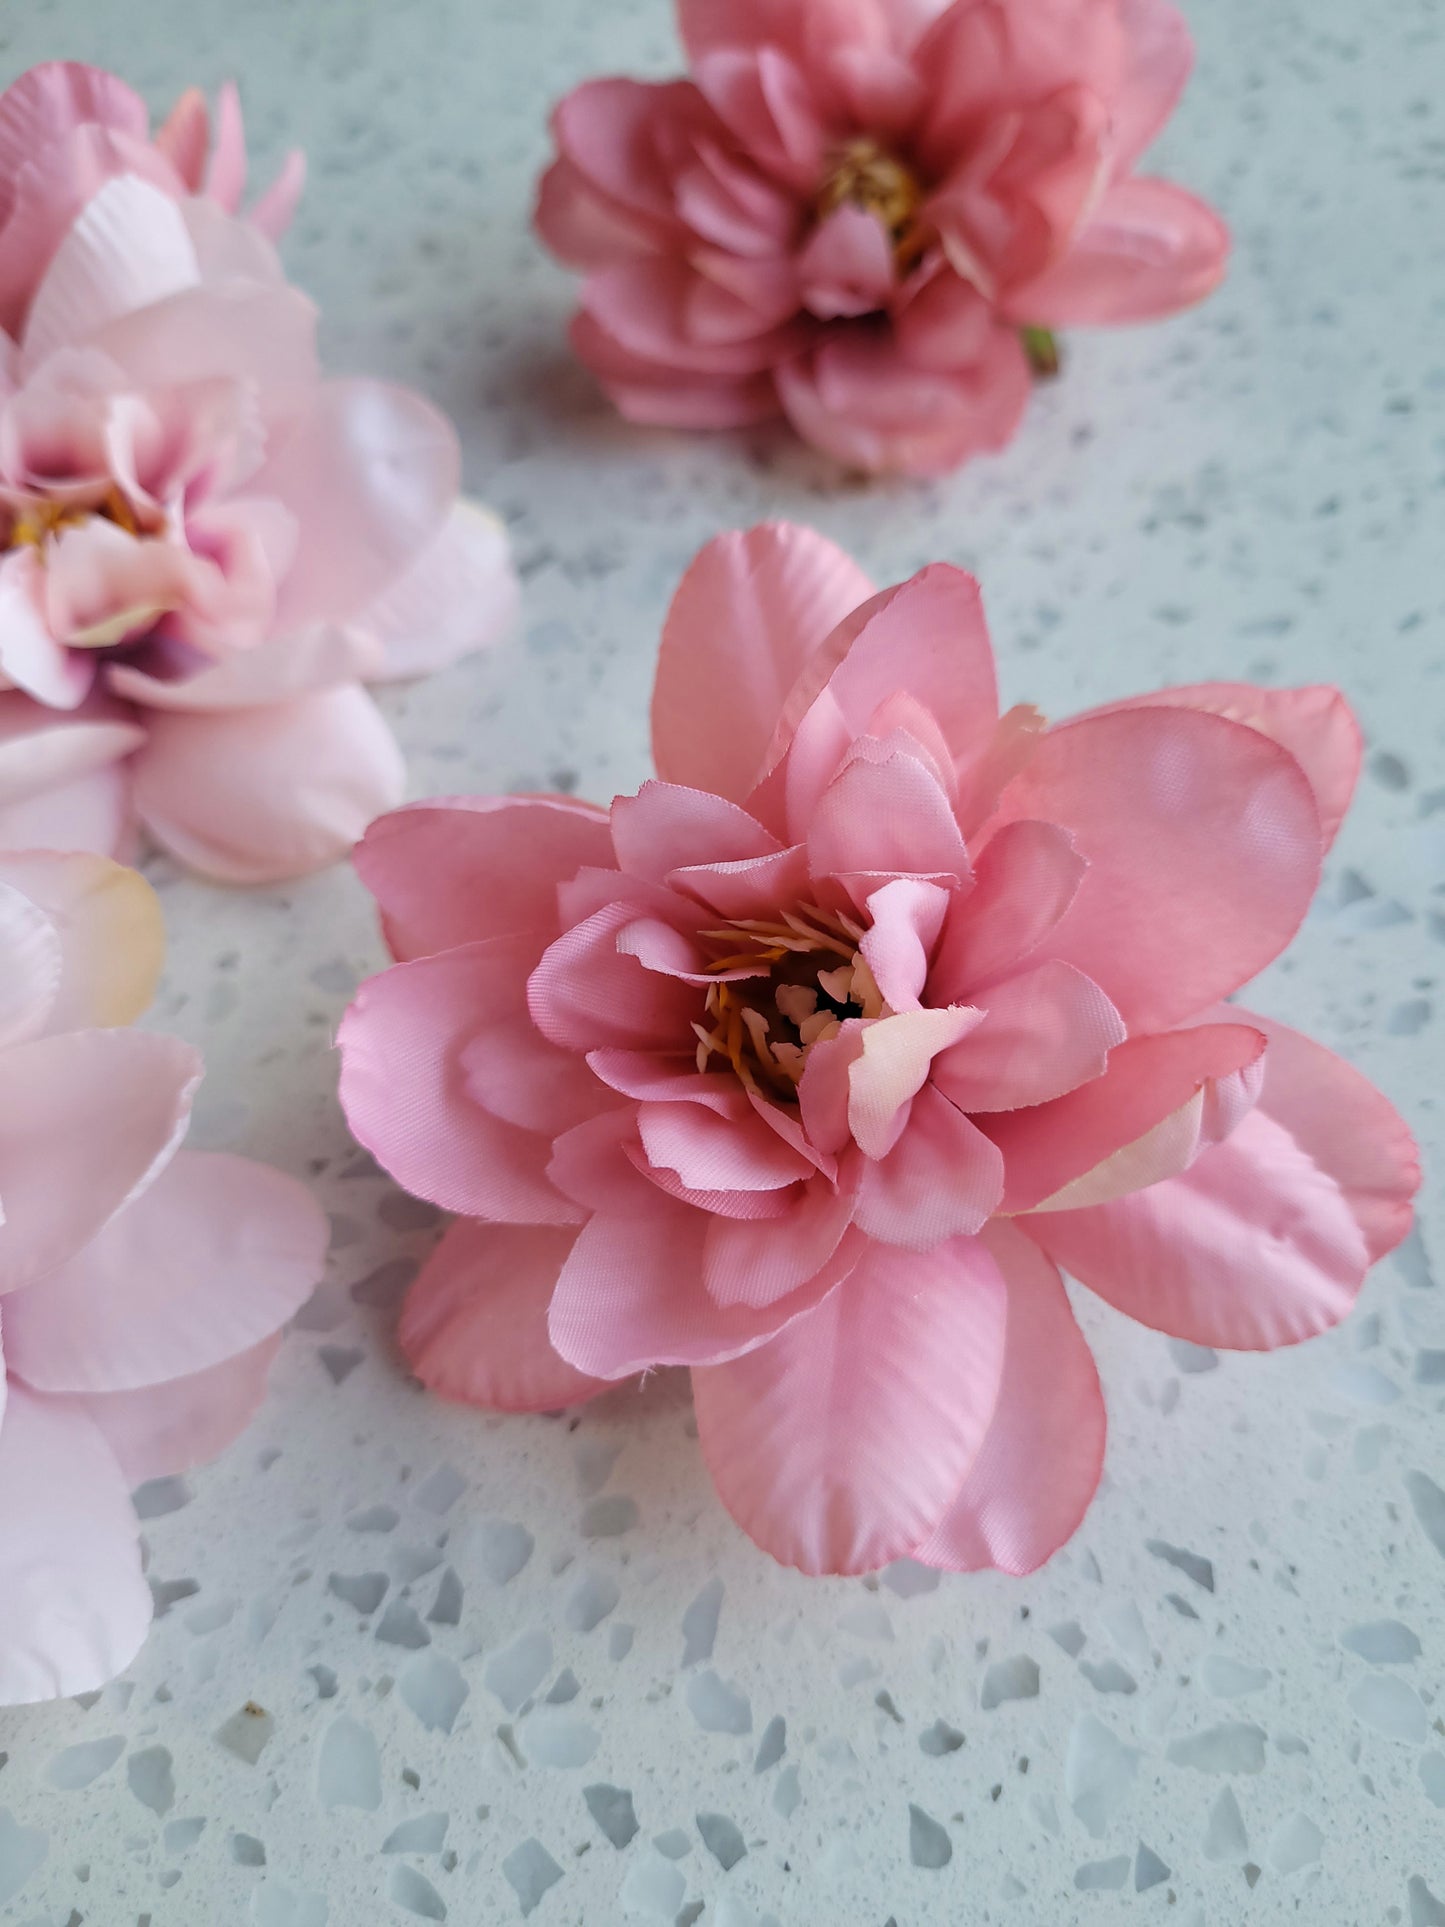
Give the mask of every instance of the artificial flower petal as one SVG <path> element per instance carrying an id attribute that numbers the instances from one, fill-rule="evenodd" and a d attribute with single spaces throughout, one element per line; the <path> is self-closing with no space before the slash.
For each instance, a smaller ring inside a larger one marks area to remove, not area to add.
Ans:
<path id="1" fill-rule="evenodd" d="M 240 1435 L 257 1412 L 265 1393 L 268 1375 L 281 1341 L 279 1332 L 246 1351 L 193 1374 L 131 1391 L 110 1391 L 88 1394 L 71 1402 L 83 1409 L 104 1437 L 130 1486 L 178 1474 L 211 1461 Z"/>
<path id="2" fill-rule="evenodd" d="M 100 857 L 82 853 L 4 852 L 0 854 L 0 884 L 20 892 L 42 913 L 55 935 L 59 968 L 46 1024 L 52 1032 L 129 1024 L 152 1003 L 164 961 L 165 929 L 159 901 L 152 887 L 135 871 Z"/>

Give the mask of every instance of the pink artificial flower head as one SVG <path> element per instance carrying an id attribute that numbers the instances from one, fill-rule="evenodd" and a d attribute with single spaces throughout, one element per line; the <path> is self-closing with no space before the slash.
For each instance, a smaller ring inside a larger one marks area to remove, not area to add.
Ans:
<path id="1" fill-rule="evenodd" d="M 583 84 L 559 104 L 552 123 L 559 156 L 542 181 L 536 227 L 557 256 L 586 272 L 572 344 L 629 419 L 675 426 L 724 428 L 784 414 L 802 437 L 854 468 L 934 476 L 1012 439 L 1029 393 L 1031 355 L 1042 369 L 1054 366 L 1053 328 L 1139 321 L 1174 313 L 1207 295 L 1223 275 L 1228 235 L 1214 212 L 1185 190 L 1133 170 L 1178 101 L 1193 59 L 1186 25 L 1167 0 L 684 0 L 677 6 L 692 79 L 661 84 L 609 78 Z"/>
<path id="2" fill-rule="evenodd" d="M 702 1448 L 724 1503 L 761 1547 L 808 1572 L 862 1572 L 904 1555 L 947 1569 L 1033 1569 L 1077 1527 L 1099 1478 L 1106 1422 L 1095 1368 L 1064 1293 L 1059 1266 L 1143 1323 L 1204 1345 L 1260 1350 L 1310 1337 L 1346 1314 L 1369 1266 L 1406 1234 L 1418 1173 L 1410 1135 L 1380 1093 L 1315 1042 L 1221 1002 L 1283 949 L 1303 917 L 1357 774 L 1359 733 L 1339 693 L 1215 684 L 1165 691 L 1050 727 L 1029 707 L 1002 714 L 976 583 L 938 566 L 879 596 L 835 547 L 806 530 L 774 525 L 712 542 L 684 578 L 665 630 L 651 716 L 658 778 L 605 810 L 555 797 L 441 800 L 383 818 L 356 853 L 398 965 L 364 984 L 341 1029 L 342 1099 L 354 1134 L 406 1188 L 460 1215 L 413 1286 L 401 1320 L 401 1345 L 421 1380 L 444 1395 L 502 1409 L 555 1409 L 656 1364 L 690 1365 Z"/>
<path id="3" fill-rule="evenodd" d="M 400 801 L 404 777 L 398 747 L 361 682 L 429 670 L 496 639 L 511 621 L 517 596 L 504 533 L 495 518 L 458 498 L 460 454 L 452 426 L 417 394 L 372 381 L 322 379 L 312 305 L 286 282 L 270 242 L 205 198 L 177 198 L 133 171 L 104 180 L 52 252 L 14 341 L 0 332 L 0 844 L 127 851 L 137 824 L 190 865 L 230 882 L 258 882 L 311 870 L 344 854 L 374 815 Z"/>
<path id="4" fill-rule="evenodd" d="M 84 63 L 56 61 L 31 68 L 0 95 L 0 329 L 18 337 L 35 288 L 68 229 L 107 180 L 126 174 L 138 176 L 177 200 L 201 195 L 228 213 L 239 213 L 246 186 L 247 160 L 243 120 L 236 88 L 228 82 L 219 92 L 214 127 L 203 93 L 188 89 L 152 138 L 149 112 L 143 100 L 119 77 Z M 305 184 L 304 156 L 293 149 L 275 180 L 251 208 L 248 218 L 264 235 L 277 239 L 288 225 Z"/>
<path id="5" fill-rule="evenodd" d="M 328 1238 L 324 1213 L 295 1180 L 239 1157 L 180 1150 L 201 1066 L 197 1052 L 179 1040 L 125 1028 L 151 1000 L 161 967 L 164 933 L 154 892 L 134 873 L 95 855 L 0 854 L 0 1590 L 0 1706 L 95 1690 L 134 1658 L 152 1616 L 129 1489 L 211 1458 L 241 1431 L 259 1402 L 281 1329 L 318 1283 Z"/>

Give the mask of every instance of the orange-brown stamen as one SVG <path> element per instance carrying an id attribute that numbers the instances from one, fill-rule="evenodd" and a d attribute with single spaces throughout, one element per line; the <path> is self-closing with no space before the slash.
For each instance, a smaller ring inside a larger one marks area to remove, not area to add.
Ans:
<path id="1" fill-rule="evenodd" d="M 777 1102 L 793 1105 L 809 1051 L 815 1043 L 835 1034 L 845 1018 L 882 1016 L 885 1004 L 859 947 L 863 928 L 845 915 L 805 904 L 776 920 L 742 919 L 699 933 L 701 942 L 719 947 L 706 967 L 711 974 L 750 969 L 754 974 L 715 982 L 707 989 L 703 1022 L 695 1023 L 698 1070 L 707 1071 L 714 1057 L 722 1058 L 746 1088 Z"/>
<path id="2" fill-rule="evenodd" d="M 897 269 L 903 274 L 916 265 L 927 247 L 927 233 L 917 217 L 924 198 L 924 188 L 909 167 L 868 137 L 852 140 L 835 156 L 833 165 L 814 203 L 820 221 L 847 203 L 858 207 L 875 217 L 890 235 Z"/>

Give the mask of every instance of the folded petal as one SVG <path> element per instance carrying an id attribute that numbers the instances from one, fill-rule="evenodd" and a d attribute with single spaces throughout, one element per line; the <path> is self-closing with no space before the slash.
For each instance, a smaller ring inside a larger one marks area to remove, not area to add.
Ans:
<path id="1" fill-rule="evenodd" d="M 82 1410 L 36 1396 L 12 1383 L 0 1428 L 0 1704 L 22 1704 L 94 1691 L 124 1669 L 138 1652 L 150 1624 L 153 1602 L 141 1568 L 137 1523 L 123 1472 L 100 1432 Z"/>
<path id="2" fill-rule="evenodd" d="M 186 1126 L 192 1096 L 202 1074 L 198 1052 L 176 1039 L 125 1030 L 91 1030 L 44 1038 L 9 1048 L 0 1058 L 0 1192 L 5 1216 L 0 1226 L 0 1295 L 20 1290 L 51 1273 L 85 1246 L 147 1187 L 172 1156 Z"/>
<path id="3" fill-rule="evenodd" d="M 135 871 L 100 857 L 79 853 L 0 853 L 0 883 L 20 892 L 41 911 L 55 935 L 60 970 L 47 1024 L 52 1032 L 129 1024 L 142 1014 L 154 997 L 164 960 L 165 932 L 160 904 L 152 887 Z"/>
<path id="4" fill-rule="evenodd" d="M 695 1191 L 775 1191 L 814 1176 L 814 1166 L 773 1132 L 748 1103 L 740 1087 L 731 1096 L 724 1111 L 695 1103 L 671 1101 L 641 1103 L 637 1112 L 637 1128 L 647 1163 L 676 1173 L 684 1186 Z"/>
<path id="5" fill-rule="evenodd" d="M 1078 1211 L 1048 1212 L 1020 1220 L 1020 1228 L 1085 1285 L 1140 1322 L 1197 1344 L 1258 1351 L 1299 1342 L 1340 1322 L 1355 1302 L 1371 1256 L 1345 1193 L 1278 1122 L 1256 1109 L 1225 1141 L 1204 1152 L 1184 1173 L 1132 1195 Z"/>
<path id="6" fill-rule="evenodd" d="M 1363 742 L 1360 727 L 1344 695 L 1329 684 L 1277 689 L 1248 684 L 1219 682 L 1169 688 L 1106 706 L 1089 714 L 1158 707 L 1199 709 L 1247 725 L 1275 741 L 1296 758 L 1310 782 L 1320 815 L 1326 850 L 1332 844 L 1352 799 L 1362 759 Z"/>
<path id="7" fill-rule="evenodd" d="M 778 841 L 744 810 L 716 793 L 650 780 L 633 796 L 616 798 L 611 811 L 612 838 L 618 865 L 631 875 L 662 883 L 676 869 L 699 864 L 752 861 L 780 853 Z"/>
<path id="8" fill-rule="evenodd" d="M 953 895 L 928 982 L 935 1002 L 964 1002 L 1002 973 L 1029 956 L 1060 921 L 1075 896 L 1087 866 L 1066 831 L 1048 823 L 1022 821 L 1003 824 L 975 860 L 974 887 L 970 893 Z"/>
<path id="9" fill-rule="evenodd" d="M 553 1350 L 547 1334 L 547 1307 L 576 1234 L 571 1228 L 486 1224 L 464 1219 L 450 1226 L 406 1295 L 398 1329 L 398 1340 L 410 1367 L 425 1386 L 443 1397 L 506 1412 L 551 1411 L 592 1398 L 609 1386 L 578 1371 Z"/>
<path id="10" fill-rule="evenodd" d="M 545 1175 L 551 1147 L 548 1137 L 502 1121 L 484 1108 L 471 1091 L 468 1052 L 489 1021 L 489 998 L 496 986 L 499 967 L 518 976 L 526 969 L 527 947 L 516 939 L 492 939 L 395 966 L 363 984 L 339 1028 L 341 1102 L 354 1136 L 405 1189 L 446 1209 L 505 1223 L 561 1225 L 577 1222 L 580 1212 L 555 1190 Z"/>
<path id="11" fill-rule="evenodd" d="M 1026 1110 L 992 1113 L 981 1121 L 1003 1153 L 1007 1175 L 1003 1210 L 1011 1214 L 1045 1205 L 1052 1209 L 1136 1190 L 1176 1174 L 1214 1137 L 1225 1135 L 1258 1095 L 1266 1043 L 1259 1029 L 1239 1023 L 1219 1023 L 1131 1039 L 1111 1052 L 1105 1074 L 1052 1101 Z"/>
<path id="12" fill-rule="evenodd" d="M 893 1148 L 907 1122 L 909 1103 L 929 1080 L 935 1059 L 965 1038 L 981 1022 L 981 1013 L 969 1006 L 901 1011 L 860 1026 L 860 1048 L 848 1071 L 848 1131 L 867 1157 L 880 1160 Z"/>
<path id="13" fill-rule="evenodd" d="M 137 1390 L 93 1393 L 72 1401 L 83 1409 L 104 1437 L 130 1486 L 186 1471 L 218 1456 L 249 1425 L 264 1397 L 269 1369 L 281 1342 L 279 1333 L 201 1372 Z"/>
<path id="14" fill-rule="evenodd" d="M 640 920 L 636 905 L 617 900 L 569 928 L 545 951 L 529 982 L 529 1009 L 540 1032 L 564 1049 L 580 1052 L 609 1048 L 685 1051 L 692 1039 L 692 1024 L 703 1009 L 699 989 L 677 976 L 653 969 L 621 947 L 629 929 L 637 930 Z"/>
<path id="15" fill-rule="evenodd" d="M 324 383 L 289 433 L 274 439 L 267 461 L 249 485 L 255 493 L 279 500 L 298 521 L 297 558 L 281 586 L 277 626 L 298 628 L 312 621 L 354 616 L 404 576 L 442 532 L 456 499 L 461 462 L 455 433 L 447 419 L 416 393 L 370 380 L 352 379 Z"/>
<path id="16" fill-rule="evenodd" d="M 134 805 L 150 834 L 184 862 L 227 883 L 258 883 L 301 875 L 339 859 L 355 844 L 371 821 L 400 802 L 405 774 L 395 740 L 372 700 L 355 685 L 342 685 L 262 708 L 200 713 L 152 711 L 146 744 L 135 760 Z"/>
<path id="17" fill-rule="evenodd" d="M 983 1244 L 960 1238 L 923 1257 L 870 1247 L 852 1274 L 815 1310 L 743 1358 L 693 1371 L 698 1436 L 720 1497 L 744 1531 L 777 1560 L 810 1573 L 866 1573 L 911 1550 L 932 1531 L 968 1472 L 986 1434 L 997 1396 L 1004 1355 L 1006 1295 L 1003 1279 Z"/>
<path id="18" fill-rule="evenodd" d="M 92 124 L 115 129 L 142 141 L 148 135 L 149 117 L 145 103 L 133 89 L 116 76 L 96 66 L 74 61 L 49 61 L 30 68 L 0 94 L 0 223 L 11 213 L 14 179 L 25 163 L 79 127 Z"/>
<path id="19" fill-rule="evenodd" d="M 1221 717 L 1183 709 L 1136 709 L 1068 722 L 1040 738 L 1031 761 L 1003 792 L 1000 819 L 1047 819 L 1067 828 L 1089 866 L 1067 913 L 1034 954 L 1070 961 L 1098 983 L 1135 1033 L 1187 1020 L 1251 978 L 1280 952 L 1298 927 L 1318 882 L 1322 851 L 1319 817 L 1309 783 L 1295 758 L 1257 731 Z"/>
<path id="20" fill-rule="evenodd" d="M 978 1232 L 999 1205 L 1004 1186 L 1004 1160 L 995 1144 L 937 1090 L 927 1085 L 914 1097 L 907 1123 L 893 1148 L 880 1160 L 864 1163 L 853 1218 L 860 1229 L 880 1243 L 922 1253 L 932 1252 L 943 1241 Z"/>
<path id="21" fill-rule="evenodd" d="M 909 363 L 902 345 L 883 333 L 871 333 L 865 320 L 856 332 L 831 332 L 817 349 L 781 362 L 774 373 L 780 402 L 798 435 L 848 467 L 868 473 L 897 473 L 925 477 L 947 474 L 972 455 L 1001 449 L 1012 439 L 1030 396 L 1030 369 L 1013 329 L 996 325 L 978 356 L 967 365 L 940 371 Z"/>
<path id="22" fill-rule="evenodd" d="M 942 1053 L 932 1068 L 933 1084 L 964 1113 L 1004 1111 L 1047 1102 L 1103 1074 L 1110 1051 L 1125 1041 L 1126 1030 L 1115 1008 L 1094 982 L 1069 965 L 1053 960 L 1003 979 L 979 996 L 984 1017 L 968 1035 Z"/>
<path id="23" fill-rule="evenodd" d="M 874 878 L 913 874 L 962 882 L 972 879 L 969 858 L 948 798 L 927 766 L 914 755 L 880 749 L 856 754 L 825 789 L 805 833 L 813 878 Z M 874 885 L 852 885 L 854 896 L 871 894 Z"/>
<path id="24" fill-rule="evenodd" d="M 73 710 L 83 701 L 95 678 L 92 658 L 69 650 L 53 635 L 45 605 L 45 573 L 32 553 L 0 557 L 0 678 L 51 709 Z"/>
<path id="25" fill-rule="evenodd" d="M 521 597 L 504 524 L 482 505 L 462 500 L 453 507 L 439 534 L 418 554 L 407 570 L 360 613 L 360 622 L 379 637 L 384 649 L 383 677 L 411 677 L 442 668 L 466 654 L 499 643 L 515 623 Z"/>
<path id="26" fill-rule="evenodd" d="M 1371 1264 L 1392 1251 L 1408 1232 L 1413 1215 L 1412 1201 L 1420 1185 L 1420 1156 L 1411 1132 L 1388 1099 L 1359 1071 L 1315 1041 L 1274 1020 L 1230 1006 L 1217 1014 L 1255 1025 L 1269 1039 L 1258 1109 L 1282 1125 L 1311 1159 L 1338 1184 L 1363 1234 Z"/>
<path id="27" fill-rule="evenodd" d="M 910 1551 L 915 1561 L 946 1570 L 966 1571 L 992 1567 L 1020 1576 L 1041 1566 L 1078 1528 L 1097 1487 L 1104 1458 L 1106 1418 L 1096 1369 L 1056 1268 L 1016 1230 L 995 1221 L 983 1237 L 1008 1286 L 1004 1365 L 995 1410 L 985 1439 L 959 1491 L 934 1530 Z"/>
<path id="28" fill-rule="evenodd" d="M 956 892 L 919 879 L 900 877 L 874 891 L 866 903 L 870 923 L 858 947 L 886 1003 L 897 1013 L 917 1008 L 927 985 L 933 953 Z"/>
<path id="29" fill-rule="evenodd" d="M 845 1244 L 853 1213 L 853 1198 L 825 1182 L 812 1182 L 791 1199 L 784 1217 L 753 1221 L 718 1216 L 708 1225 L 702 1271 L 707 1292 L 720 1306 L 766 1307 L 784 1298 L 825 1270 L 857 1259 L 856 1238 Z"/>
<path id="30" fill-rule="evenodd" d="M 606 815 L 589 805 L 554 797 L 480 798 L 443 798 L 397 810 L 374 820 L 354 853 L 358 875 L 377 900 L 388 945 L 399 960 L 414 958 L 487 937 L 528 932 L 551 936 L 557 929 L 556 886 L 586 867 L 607 865 L 612 853 Z"/>
<path id="31" fill-rule="evenodd" d="M 30 1289 L 13 1295 L 4 1307 L 6 1363 L 37 1391 L 61 1393 L 128 1391 L 200 1373 L 263 1342 L 299 1310 L 320 1280 L 328 1241 L 326 1217 L 305 1187 L 282 1173 L 238 1156 L 181 1152 L 154 1181 L 69 1259 Z"/>
<path id="32" fill-rule="evenodd" d="M 1022 325 L 1050 327 L 1088 326 L 1145 321 L 1169 316 L 1204 299 L 1222 280 L 1230 247 L 1227 225 L 1208 204 L 1174 183 L 1134 175 L 1109 186 L 1061 258 L 1034 277 L 1008 290 L 1005 310 Z"/>
<path id="33" fill-rule="evenodd" d="M 11 802 L 0 801 L 0 848 L 37 849 L 88 853 L 135 861 L 135 838 L 128 768 L 118 762 L 35 791 Z"/>
<path id="34" fill-rule="evenodd" d="M 840 549 L 813 531 L 790 524 L 768 524 L 715 538 L 698 555 L 679 586 L 665 624 L 652 701 L 653 756 L 660 776 L 742 802 L 762 773 L 762 761 L 787 696 L 813 651 L 850 612 L 872 595 L 872 584 Z"/>

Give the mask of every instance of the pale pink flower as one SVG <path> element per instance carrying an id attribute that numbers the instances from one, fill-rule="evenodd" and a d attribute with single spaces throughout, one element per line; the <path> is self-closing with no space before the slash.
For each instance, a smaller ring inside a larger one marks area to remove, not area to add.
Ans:
<path id="1" fill-rule="evenodd" d="M 417 394 L 369 380 L 323 380 L 315 349 L 316 311 L 285 279 L 269 240 L 207 197 L 174 192 L 133 170 L 104 177 L 47 256 L 14 338 L 0 331 L 0 845 L 129 850 L 136 825 L 192 866 L 235 883 L 294 875 L 333 860 L 403 791 L 401 754 L 362 682 L 416 674 L 497 639 L 513 615 L 517 592 L 500 523 L 458 496 L 461 456 L 452 426 Z M 198 107 L 186 107 L 176 152 L 195 156 Z M 26 82 L 0 100 L 0 165 L 4 165 L 6 113 Z M 91 76 L 90 89 L 107 101 L 108 76 Z"/>
<path id="2" fill-rule="evenodd" d="M 1186 25 L 1167 0 L 678 0 L 679 25 L 693 78 L 658 84 L 613 77 L 584 83 L 559 104 L 552 123 L 559 156 L 542 181 L 536 219 L 540 235 L 563 260 L 586 271 L 572 343 L 629 419 L 674 426 L 726 428 L 783 413 L 805 439 L 856 468 L 936 475 L 1012 438 L 1029 393 L 1029 354 L 1050 366 L 1055 327 L 1140 321 L 1171 314 L 1208 294 L 1223 274 L 1228 235 L 1215 213 L 1187 191 L 1134 170 L 1180 96 L 1193 59 Z"/>
<path id="3" fill-rule="evenodd" d="M 354 1134 L 406 1188 L 461 1216 L 411 1289 L 399 1335 L 415 1372 L 442 1395 L 513 1410 L 557 1408 L 656 1364 L 691 1365 L 701 1446 L 725 1504 L 760 1546 L 809 1572 L 867 1570 L 905 1554 L 941 1568 L 1034 1568 L 1074 1531 L 1099 1479 L 1106 1425 L 1097 1376 L 1057 1266 L 1143 1322 L 1203 1345 L 1261 1349 L 1303 1340 L 1345 1315 L 1370 1264 L 1406 1233 L 1418 1176 L 1411 1137 L 1386 1100 L 1350 1067 L 1295 1032 L 1220 1002 L 1280 952 L 1300 924 L 1357 775 L 1358 731 L 1338 692 L 1213 684 L 1161 692 L 1050 727 L 1028 707 L 1001 714 L 976 583 L 938 566 L 881 595 L 822 537 L 778 525 L 715 540 L 685 576 L 665 629 L 651 717 L 658 778 L 604 810 L 561 798 L 445 799 L 382 818 L 356 853 L 398 965 L 365 984 L 342 1025 L 342 1097 Z"/>
<path id="4" fill-rule="evenodd" d="M 212 1457 L 243 1428 L 260 1400 L 280 1330 L 318 1283 L 328 1237 L 323 1213 L 295 1180 L 240 1157 L 180 1150 L 202 1064 L 196 1051 L 177 1039 L 123 1028 L 150 1002 L 162 964 L 163 928 L 154 893 L 136 874 L 95 855 L 0 854 L 0 1587 L 0 1705 L 92 1691 L 129 1664 L 152 1617 L 129 1489 Z"/>

